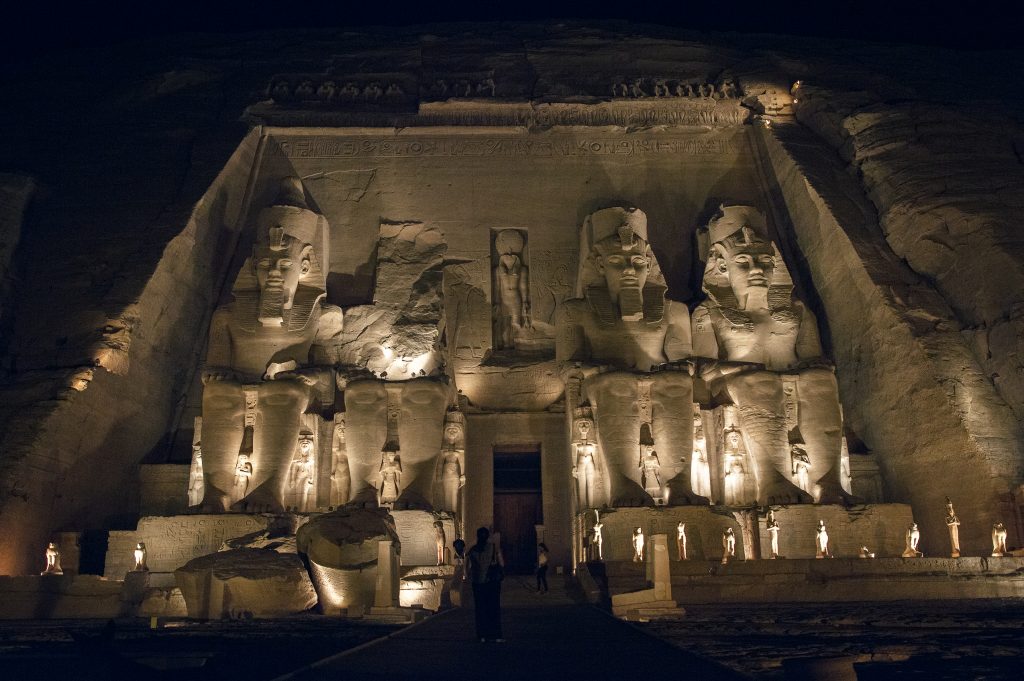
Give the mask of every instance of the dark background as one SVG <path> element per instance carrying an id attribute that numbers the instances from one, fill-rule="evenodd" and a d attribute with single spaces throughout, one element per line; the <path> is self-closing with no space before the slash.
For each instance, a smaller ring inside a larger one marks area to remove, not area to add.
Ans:
<path id="1" fill-rule="evenodd" d="M 674 1 L 612 0 L 581 2 L 522 0 L 460 0 L 456 2 L 394 0 L 274 0 L 182 0 L 122 1 L 84 0 L 73 3 L 22 0 L 7 7 L 0 16 L 0 49 L 7 64 L 41 54 L 96 47 L 191 32 L 230 33 L 272 29 L 426 25 L 451 22 L 581 20 L 642 22 L 695 31 L 731 31 L 921 44 L 973 50 L 1018 48 L 1024 41 L 1015 3 L 964 0 L 960 2 L 913 2 L 872 0 L 800 2 L 792 0 L 678 0 Z"/>

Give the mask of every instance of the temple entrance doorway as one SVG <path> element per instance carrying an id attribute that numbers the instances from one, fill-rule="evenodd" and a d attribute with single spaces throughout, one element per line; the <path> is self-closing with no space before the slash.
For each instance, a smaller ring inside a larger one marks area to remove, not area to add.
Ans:
<path id="1" fill-rule="evenodd" d="M 501 534 L 501 546 L 506 565 L 506 571 L 512 574 L 528 574 L 534 569 L 536 557 L 536 526 L 543 523 L 541 479 L 541 455 L 538 447 L 496 447 L 494 451 L 494 507 L 493 511 L 494 529 Z"/>

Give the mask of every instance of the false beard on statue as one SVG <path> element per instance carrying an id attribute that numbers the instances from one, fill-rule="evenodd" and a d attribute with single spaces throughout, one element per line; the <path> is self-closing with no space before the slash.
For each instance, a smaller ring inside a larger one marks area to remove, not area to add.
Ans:
<path id="1" fill-rule="evenodd" d="M 265 326 L 279 326 L 283 324 L 285 293 L 283 287 L 275 286 L 266 286 L 261 290 L 259 312 L 259 321 Z"/>
<path id="2" fill-rule="evenodd" d="M 643 307 L 643 296 L 642 289 L 635 285 L 621 287 L 619 294 L 619 304 L 621 319 L 625 321 L 638 321 L 642 320 L 644 316 Z"/>

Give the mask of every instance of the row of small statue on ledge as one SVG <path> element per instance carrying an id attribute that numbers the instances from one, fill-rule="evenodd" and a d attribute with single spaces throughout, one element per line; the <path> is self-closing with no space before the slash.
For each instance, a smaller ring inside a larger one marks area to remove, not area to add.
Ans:
<path id="1" fill-rule="evenodd" d="M 63 575 L 63 570 L 61 564 L 61 555 L 57 546 L 54 542 L 50 542 L 45 552 L 46 566 L 41 575 Z M 147 550 L 144 542 L 139 542 L 133 551 L 134 565 L 131 572 L 143 572 L 148 571 L 148 567 L 146 563 L 147 555 Z"/>
<path id="2" fill-rule="evenodd" d="M 946 523 L 949 530 L 952 558 L 960 558 L 959 529 L 960 521 L 955 512 L 951 500 L 946 498 Z M 770 559 L 780 558 L 779 545 L 780 524 L 775 517 L 773 510 L 769 510 L 766 519 L 766 529 L 770 538 Z M 1009 553 L 1006 545 L 1007 531 L 1003 522 L 996 522 L 992 528 L 992 557 L 1003 557 Z M 815 536 L 815 557 L 819 559 L 834 557 L 829 548 L 829 538 L 824 520 L 819 520 Z M 918 549 L 920 533 L 917 523 L 911 523 L 905 534 L 906 544 L 902 557 L 907 558 L 924 557 Z M 591 529 L 589 541 L 592 553 L 599 560 L 603 560 L 603 543 L 602 530 L 603 526 L 598 515 L 595 524 Z M 723 532 L 722 541 L 723 552 L 722 563 L 726 564 L 735 557 L 736 539 L 734 529 L 728 528 Z M 644 561 L 645 537 L 641 527 L 636 527 L 632 536 L 633 562 Z M 678 560 L 687 560 L 687 547 L 686 524 L 680 520 L 676 529 Z M 862 546 L 858 554 L 859 558 L 874 558 L 875 554 L 866 546 Z"/>

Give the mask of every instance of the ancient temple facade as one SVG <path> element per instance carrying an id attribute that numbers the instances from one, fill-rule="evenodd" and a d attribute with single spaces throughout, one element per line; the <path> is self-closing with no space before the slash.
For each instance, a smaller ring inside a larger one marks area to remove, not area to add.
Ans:
<path id="1" fill-rule="evenodd" d="M 737 59 L 711 67 L 689 61 L 567 77 L 545 55 L 530 57 L 541 75 L 534 91 L 506 60 L 473 74 L 445 65 L 421 71 L 271 73 L 244 113 L 251 128 L 198 203 L 188 226 L 191 252 L 166 256 L 204 264 L 189 330 L 191 351 L 171 399 L 146 416 L 166 426 L 169 444 L 158 457 L 143 448 L 121 457 L 141 464 L 137 479 L 139 526 L 113 528 L 108 550 L 146 540 L 149 564 L 172 570 L 224 540 L 263 528 L 268 517 L 309 518 L 343 509 L 384 509 L 396 522 L 405 567 L 432 564 L 436 531 L 450 542 L 486 525 L 499 531 L 510 566 L 529 568 L 540 540 L 567 571 L 594 557 L 596 531 L 606 560 L 629 560 L 634 530 L 673 536 L 685 524 L 690 558 L 721 558 L 723 532 L 731 529 L 741 558 L 813 557 L 819 520 L 828 525 L 833 551 L 853 556 L 865 545 L 881 555 L 900 555 L 907 526 L 916 521 L 934 553 L 944 543 L 943 497 L 957 501 L 964 550 L 985 550 L 993 522 L 1005 522 L 1019 545 L 1022 468 L 1018 395 L 993 383 L 951 321 L 950 308 L 891 250 L 864 187 L 798 116 L 830 95 L 780 65 L 767 69 Z M 0 526 L 29 528 L 5 534 L 39 555 L 54 532 L 90 530 L 62 512 L 7 506 Z M 184 529 L 181 542 L 144 534 L 162 519 Z M 21 570 L 28 559 L 6 545 L 7 570 Z M 107 557 L 113 575 L 128 557 Z M 130 371 L 145 371 L 147 357 L 139 357 Z"/>

